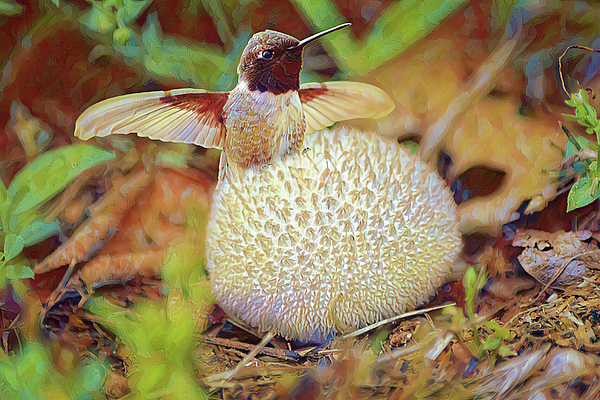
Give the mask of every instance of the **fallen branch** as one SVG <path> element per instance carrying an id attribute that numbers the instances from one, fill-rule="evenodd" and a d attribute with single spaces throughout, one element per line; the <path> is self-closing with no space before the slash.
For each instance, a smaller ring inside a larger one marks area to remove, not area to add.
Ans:
<path id="1" fill-rule="evenodd" d="M 215 374 L 207 377 L 205 379 L 206 382 L 212 382 L 221 380 L 228 381 L 234 378 L 242 368 L 260 352 L 275 336 L 275 330 L 270 330 L 272 331 L 267 332 L 259 344 L 255 346 L 253 350 L 244 357 L 233 370 Z"/>
<path id="2" fill-rule="evenodd" d="M 372 330 L 380 326 L 396 321 L 396 320 L 423 314 L 428 312 L 450 307 L 455 305 L 455 303 L 451 303 L 443 305 L 429 308 L 426 309 L 416 310 L 395 316 L 378 322 L 361 329 L 355 331 L 346 335 L 342 336 L 342 339 L 346 339 L 355 337 Z"/>
<path id="3" fill-rule="evenodd" d="M 233 340 L 213 337 L 205 335 L 198 335 L 196 338 L 206 343 L 241 350 L 251 351 L 257 346 L 255 345 Z M 286 361 L 298 361 L 300 355 L 294 351 L 268 347 L 261 348 L 258 353 L 274 357 Z"/>

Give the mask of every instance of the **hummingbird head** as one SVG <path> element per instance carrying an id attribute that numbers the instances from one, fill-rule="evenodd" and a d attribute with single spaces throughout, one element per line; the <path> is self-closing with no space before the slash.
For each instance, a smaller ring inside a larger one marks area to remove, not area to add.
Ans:
<path id="1" fill-rule="evenodd" d="M 253 35 L 243 52 L 238 71 L 241 81 L 247 84 L 250 90 L 268 91 L 274 94 L 281 94 L 291 90 L 299 90 L 299 76 L 302 66 L 302 52 L 305 45 L 324 35 L 350 25 L 350 23 L 346 23 L 316 34 L 301 41 L 289 35 L 274 31 L 268 30 Z"/>

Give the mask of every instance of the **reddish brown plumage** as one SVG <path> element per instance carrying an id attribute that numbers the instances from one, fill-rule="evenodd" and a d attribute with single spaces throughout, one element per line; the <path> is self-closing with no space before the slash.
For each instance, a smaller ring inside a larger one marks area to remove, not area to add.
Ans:
<path id="1" fill-rule="evenodd" d="M 317 98 L 322 95 L 326 94 L 329 89 L 328 89 L 324 87 L 322 88 L 315 88 L 307 89 L 299 91 L 299 96 L 302 103 L 306 103 Z"/>
<path id="2" fill-rule="evenodd" d="M 270 92 L 251 91 L 246 88 L 237 86 L 231 93 L 230 97 L 223 110 L 224 122 L 227 129 L 227 135 L 224 149 L 227 154 L 227 161 L 232 162 L 244 168 L 251 166 L 258 166 L 270 163 L 273 158 L 297 151 L 303 140 L 306 126 L 305 119 L 297 90 L 276 95 Z"/>
<path id="3" fill-rule="evenodd" d="M 291 36 L 278 32 L 268 30 L 254 35 L 243 53 L 238 70 L 241 80 L 245 80 L 248 85 L 248 89 L 252 91 L 256 90 L 278 94 L 286 93 L 288 90 L 299 90 L 299 76 L 302 66 L 302 47 L 297 47 L 291 51 L 287 49 L 298 45 L 299 40 Z M 263 51 L 272 51 L 273 56 L 270 60 L 262 57 Z"/>
<path id="4" fill-rule="evenodd" d="M 254 79 L 250 82 L 248 86 L 250 90 L 258 90 L 262 92 L 267 91 L 274 94 L 282 94 L 292 90 L 299 90 L 299 74 L 303 65 L 299 59 L 300 57 L 296 58 L 292 52 L 284 52 L 278 61 L 260 71 Z"/>
<path id="5" fill-rule="evenodd" d="M 190 143 L 206 147 L 215 147 L 225 150 L 227 157 L 222 159 L 243 168 L 267 164 L 279 157 L 298 151 L 306 134 L 332 125 L 338 121 L 357 118 L 378 118 L 390 112 L 394 105 L 387 95 L 376 88 L 351 82 L 336 82 L 299 85 L 299 76 L 302 66 L 302 49 L 309 42 L 348 25 L 343 24 L 300 41 L 292 36 L 273 31 L 255 33 L 244 50 L 238 69 L 239 82 L 231 92 L 208 92 L 201 89 L 177 89 L 165 92 L 154 92 L 126 95 L 103 101 L 86 110 L 77 121 L 75 135 L 85 140 L 91 137 L 132 133 L 164 141 Z"/>
<path id="6" fill-rule="evenodd" d="M 208 114 L 216 121 L 222 123 L 222 110 L 229 96 L 229 92 L 216 92 L 194 93 L 171 95 L 171 91 L 167 91 L 164 96 L 160 98 L 161 102 L 186 110 L 192 110 L 198 113 L 199 118 L 204 114 Z"/>

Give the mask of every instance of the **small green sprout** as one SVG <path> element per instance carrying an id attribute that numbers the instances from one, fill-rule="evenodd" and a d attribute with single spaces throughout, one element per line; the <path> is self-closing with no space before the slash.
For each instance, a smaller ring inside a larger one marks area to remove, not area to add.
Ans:
<path id="1" fill-rule="evenodd" d="M 490 351 L 498 351 L 499 355 L 504 357 L 512 355 L 515 355 L 513 350 L 502 344 L 507 340 L 512 340 L 516 334 L 510 331 L 510 328 L 501 326 L 498 322 L 494 321 L 486 321 L 483 325 L 494 332 L 485 339 L 483 346 L 483 350 Z"/>
<path id="2" fill-rule="evenodd" d="M 600 143 L 600 123 L 595 109 L 589 102 L 589 97 L 586 91 L 582 89 L 577 93 L 572 95 L 570 100 L 565 101 L 566 104 L 576 109 L 574 115 L 568 114 L 562 114 L 567 119 L 574 120 L 586 128 L 586 134 L 596 134 L 597 144 L 584 138 L 573 139 L 575 143 L 568 142 L 565 158 L 575 153 L 574 148 L 578 150 L 582 149 L 595 151 L 598 154 L 596 160 L 588 159 L 578 165 L 584 176 L 577 181 L 570 190 L 567 201 L 567 212 L 588 205 L 600 197 L 600 190 L 598 190 L 600 182 L 600 164 L 597 160 L 600 159 L 600 147 L 597 143 Z"/>
<path id="3" fill-rule="evenodd" d="M 463 278 L 463 287 L 465 291 L 465 310 L 470 320 L 475 320 L 474 307 L 475 297 L 484 286 L 487 280 L 487 274 L 483 269 L 479 273 L 471 266 L 466 272 Z M 483 357 L 484 351 L 478 331 L 478 326 L 476 323 L 472 329 L 473 337 L 476 347 L 479 360 Z"/>

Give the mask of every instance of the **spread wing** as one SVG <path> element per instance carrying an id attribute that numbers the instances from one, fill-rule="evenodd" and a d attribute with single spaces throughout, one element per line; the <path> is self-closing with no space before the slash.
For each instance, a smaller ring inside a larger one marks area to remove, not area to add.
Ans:
<path id="1" fill-rule="evenodd" d="M 370 118 L 375 119 L 383 117 L 392 112 L 395 107 L 393 100 L 382 90 L 372 85 L 355 82 L 329 82 L 325 83 L 309 83 L 300 85 L 299 96 L 302 103 L 307 126 L 306 135 L 330 126 L 339 121 L 361 118 Z"/>
<path id="2" fill-rule="evenodd" d="M 75 136 L 85 140 L 95 136 L 103 137 L 113 134 L 122 134 L 135 133 L 140 136 L 171 142 L 193 143 L 197 145 L 222 149 L 225 141 L 226 129 L 221 118 L 221 114 L 228 97 L 229 92 L 209 92 L 199 89 L 180 89 L 168 91 L 159 91 L 125 95 L 104 100 L 88 108 L 76 121 Z"/>

